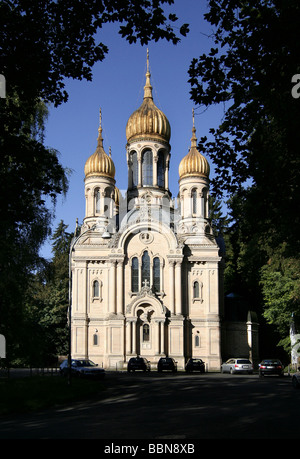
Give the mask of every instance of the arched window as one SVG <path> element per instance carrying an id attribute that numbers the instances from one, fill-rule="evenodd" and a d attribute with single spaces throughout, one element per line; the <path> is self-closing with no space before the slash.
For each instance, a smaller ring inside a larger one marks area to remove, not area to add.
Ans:
<path id="1" fill-rule="evenodd" d="M 137 152 L 133 151 L 131 154 L 132 170 L 132 186 L 133 188 L 137 187 L 138 183 L 138 165 L 137 156 Z"/>
<path id="2" fill-rule="evenodd" d="M 195 338 L 195 347 L 200 347 L 200 339 L 199 335 L 196 335 Z"/>
<path id="3" fill-rule="evenodd" d="M 197 281 L 195 281 L 193 285 L 193 298 L 199 298 L 200 293 L 199 282 Z"/>
<path id="4" fill-rule="evenodd" d="M 131 274 L 131 288 L 132 292 L 138 292 L 139 288 L 139 266 L 138 259 L 139 258 L 135 257 L 132 259 Z"/>
<path id="5" fill-rule="evenodd" d="M 143 185 L 152 185 L 153 183 L 153 155 L 151 150 L 145 150 L 142 157 L 142 179 Z"/>
<path id="6" fill-rule="evenodd" d="M 100 206 L 101 196 L 100 191 L 101 190 L 97 189 L 95 191 L 95 211 L 96 213 L 100 213 Z"/>
<path id="7" fill-rule="evenodd" d="M 147 251 L 145 251 L 142 258 L 142 286 L 146 286 L 146 285 L 150 286 L 150 259 L 149 255 Z"/>
<path id="8" fill-rule="evenodd" d="M 159 187 L 163 187 L 164 189 L 165 183 L 165 165 L 164 156 L 163 152 L 159 152 L 158 156 L 157 167 L 157 183 Z"/>
<path id="9" fill-rule="evenodd" d="M 192 195 L 192 213 L 195 214 L 197 213 L 197 191 L 198 190 L 194 189 L 192 191 L 191 197 Z"/>
<path id="10" fill-rule="evenodd" d="M 145 342 L 149 342 L 150 338 L 150 329 L 149 324 L 144 324 L 143 327 L 143 341 Z"/>
<path id="11" fill-rule="evenodd" d="M 157 257 L 155 257 L 153 261 L 153 286 L 154 292 L 160 292 L 160 259 Z"/>
<path id="12" fill-rule="evenodd" d="M 94 297 L 98 298 L 100 295 L 100 288 L 99 281 L 95 280 L 93 283 L 93 297 Z"/>
<path id="13" fill-rule="evenodd" d="M 98 335 L 95 333 L 93 336 L 93 345 L 96 346 L 98 345 Z"/>

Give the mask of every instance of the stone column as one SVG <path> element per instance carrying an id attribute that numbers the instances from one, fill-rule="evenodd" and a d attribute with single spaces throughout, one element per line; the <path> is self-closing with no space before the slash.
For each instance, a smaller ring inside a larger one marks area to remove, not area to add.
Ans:
<path id="1" fill-rule="evenodd" d="M 158 321 L 157 319 L 157 340 L 156 345 L 157 349 L 155 349 L 158 355 L 159 355 L 163 354 L 164 342 L 164 321 L 163 319 L 159 319 Z"/>
<path id="2" fill-rule="evenodd" d="M 165 189 L 167 189 L 168 191 L 169 187 L 169 165 L 167 162 L 165 169 Z"/>
<path id="3" fill-rule="evenodd" d="M 169 190 L 169 170 L 170 158 L 170 154 L 168 154 L 165 164 L 165 189 Z"/>
<path id="4" fill-rule="evenodd" d="M 109 336 L 110 336 L 109 330 L 110 330 L 108 326 L 105 331 L 105 337 L 106 335 L 105 344 L 105 353 L 108 354 L 109 352 L 109 338 L 110 340 Z"/>
<path id="5" fill-rule="evenodd" d="M 128 189 L 131 189 L 132 187 L 132 162 L 130 161 L 127 162 L 128 170 Z"/>
<path id="6" fill-rule="evenodd" d="M 110 312 L 109 307 L 110 309 L 110 304 L 109 285 L 109 266 L 108 268 L 106 264 L 105 275 L 104 273 L 105 285 L 105 290 L 103 293 L 105 300 L 105 312 L 108 313 Z"/>
<path id="7" fill-rule="evenodd" d="M 175 308 L 174 313 L 177 314 L 182 314 L 182 290 L 181 265 L 181 261 L 177 261 L 176 263 L 175 272 Z"/>
<path id="8" fill-rule="evenodd" d="M 159 355 L 160 353 L 160 322 L 159 320 L 155 320 L 155 334 L 154 351 L 155 355 Z"/>
<path id="9" fill-rule="evenodd" d="M 117 264 L 117 314 L 122 314 L 123 312 L 123 261 L 119 260 Z"/>
<path id="10" fill-rule="evenodd" d="M 116 311 L 115 305 L 116 295 L 116 264 L 115 260 L 111 260 L 110 265 L 109 294 L 109 312 L 111 313 L 115 313 Z"/>
<path id="11" fill-rule="evenodd" d="M 90 196 L 89 198 L 90 192 L 85 191 L 85 216 L 90 216 Z"/>
<path id="12" fill-rule="evenodd" d="M 175 261 L 171 260 L 169 262 L 169 291 L 170 295 L 169 304 L 171 314 L 173 314 L 175 313 L 174 302 L 174 262 Z"/>
<path id="13" fill-rule="evenodd" d="M 136 320 L 133 320 L 132 323 L 132 354 L 136 354 L 136 330 L 137 324 Z"/>
<path id="14" fill-rule="evenodd" d="M 191 192 L 189 192 L 188 195 L 188 204 L 187 217 L 192 217 L 193 213 L 193 201 Z"/>
<path id="15" fill-rule="evenodd" d="M 183 219 L 185 215 L 185 201 L 184 196 L 181 192 L 180 197 L 180 208 L 181 218 Z"/>
<path id="16" fill-rule="evenodd" d="M 131 321 L 127 321 L 126 324 L 126 355 L 132 354 L 131 353 Z"/>
<path id="17" fill-rule="evenodd" d="M 204 193 L 202 192 L 199 193 L 200 209 L 201 214 L 200 216 L 204 218 L 205 216 L 205 210 Z"/>
<path id="18" fill-rule="evenodd" d="M 89 326 L 88 318 L 86 317 L 85 323 L 84 326 L 85 342 L 85 358 L 88 359 L 89 353 L 88 346 L 89 342 L 88 338 Z"/>
<path id="19" fill-rule="evenodd" d="M 165 319 L 162 319 L 160 322 L 160 334 L 161 338 L 160 343 L 160 352 L 163 356 L 165 353 Z"/>
<path id="20" fill-rule="evenodd" d="M 153 154 L 153 186 L 157 186 L 157 165 L 158 159 L 157 154 L 155 157 Z"/>
<path id="21" fill-rule="evenodd" d="M 101 195 L 100 204 L 100 215 L 103 216 L 105 211 L 104 212 L 105 202 L 105 194 L 104 190 L 100 190 Z"/>
<path id="22" fill-rule="evenodd" d="M 142 158 L 140 157 L 138 157 L 138 186 L 141 187 L 142 185 Z"/>

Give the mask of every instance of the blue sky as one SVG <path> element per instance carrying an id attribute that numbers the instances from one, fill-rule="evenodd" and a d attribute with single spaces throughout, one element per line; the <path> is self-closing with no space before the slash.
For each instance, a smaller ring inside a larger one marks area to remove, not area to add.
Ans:
<path id="1" fill-rule="evenodd" d="M 62 219 L 70 232 L 75 229 L 76 218 L 82 224 L 85 210 L 84 185 L 84 166 L 87 159 L 96 149 L 99 122 L 99 111 L 101 107 L 104 148 L 107 153 L 111 150 L 116 169 L 116 185 L 121 190 L 127 189 L 126 139 L 125 130 L 128 118 L 142 103 L 145 80 L 147 47 L 149 48 L 151 80 L 154 102 L 166 114 L 171 126 L 171 136 L 170 189 L 173 196 L 177 196 L 178 188 L 178 167 L 181 160 L 188 152 L 192 131 L 192 109 L 195 108 L 195 122 L 197 139 L 205 135 L 209 136 L 209 129 L 218 125 L 224 113 L 223 107 L 216 107 L 206 110 L 200 107 L 195 107 L 190 99 L 190 86 L 188 82 L 188 69 L 192 58 L 197 57 L 209 50 L 213 43 L 209 36 L 212 31 L 211 26 L 202 18 L 206 8 L 206 0 L 175 0 L 175 4 L 167 9 L 178 15 L 178 26 L 184 23 L 190 24 L 190 31 L 187 37 L 183 37 L 177 46 L 165 41 L 149 43 L 146 47 L 139 44 L 130 44 L 118 34 L 118 25 L 107 24 L 99 33 L 99 40 L 108 46 L 109 51 L 104 61 L 93 66 L 93 82 L 69 80 L 65 83 L 69 97 L 68 102 L 57 108 L 50 108 L 49 117 L 46 124 L 45 145 L 56 149 L 59 153 L 59 159 L 63 166 L 72 170 L 69 180 L 69 189 L 66 197 L 58 197 L 52 228 L 55 229 Z M 42 248 L 41 255 L 51 259 L 51 245 L 48 241 Z M 211 168 L 213 175 L 213 164 Z"/>

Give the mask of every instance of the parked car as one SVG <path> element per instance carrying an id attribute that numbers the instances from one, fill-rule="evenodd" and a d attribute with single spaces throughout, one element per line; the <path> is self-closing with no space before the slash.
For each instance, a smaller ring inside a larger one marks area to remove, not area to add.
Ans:
<path id="1" fill-rule="evenodd" d="M 199 371 L 202 373 L 206 372 L 205 371 L 205 362 L 204 362 L 200 359 L 194 358 L 190 358 L 187 363 L 185 367 L 186 372 Z"/>
<path id="2" fill-rule="evenodd" d="M 300 389 L 300 365 L 298 368 L 298 372 L 292 375 L 292 383 L 294 388 L 296 389 Z"/>
<path id="3" fill-rule="evenodd" d="M 133 357 L 128 361 L 127 370 L 128 372 L 132 371 L 141 370 L 145 372 L 148 371 L 150 372 L 151 370 L 151 366 L 150 362 L 146 359 L 141 357 Z"/>
<path id="4" fill-rule="evenodd" d="M 71 359 L 71 374 L 77 377 L 84 377 L 103 378 L 105 375 L 105 370 L 90 360 L 88 359 Z M 68 360 L 64 360 L 60 366 L 60 371 L 61 375 L 66 376 L 68 375 L 69 368 L 68 364 Z"/>
<path id="5" fill-rule="evenodd" d="M 170 370 L 174 372 L 177 372 L 177 362 L 172 358 L 167 357 L 163 358 L 160 358 L 158 362 L 157 368 L 159 372 L 161 372 L 165 370 Z"/>
<path id="6" fill-rule="evenodd" d="M 259 371 L 259 376 L 262 377 L 266 375 L 274 375 L 283 376 L 284 374 L 284 367 L 281 361 L 277 359 L 265 359 L 258 365 Z"/>
<path id="7" fill-rule="evenodd" d="M 242 358 L 231 358 L 221 365 L 221 370 L 222 374 L 227 372 L 232 374 L 237 373 L 245 373 L 252 374 L 253 372 L 253 366 L 252 362 L 248 359 Z"/>

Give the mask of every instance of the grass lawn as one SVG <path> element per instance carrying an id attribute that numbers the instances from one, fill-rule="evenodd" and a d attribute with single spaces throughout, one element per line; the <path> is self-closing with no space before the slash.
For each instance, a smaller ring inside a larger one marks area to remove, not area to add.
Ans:
<path id="1" fill-rule="evenodd" d="M 85 379 L 72 378 L 70 386 L 67 379 L 57 375 L 53 376 L 47 375 L 39 376 L 35 376 L 15 379 L 11 378 L 0 380 L 0 415 L 14 413 L 23 413 L 45 408 L 49 408 L 53 406 L 87 398 L 102 393 L 105 389 L 105 384 L 103 380 L 92 381 Z"/>

